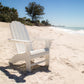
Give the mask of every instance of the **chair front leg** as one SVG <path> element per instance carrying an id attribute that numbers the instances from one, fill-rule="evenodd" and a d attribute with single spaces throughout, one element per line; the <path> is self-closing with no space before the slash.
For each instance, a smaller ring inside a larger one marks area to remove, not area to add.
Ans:
<path id="1" fill-rule="evenodd" d="M 26 44 L 25 48 L 26 46 L 26 48 L 25 60 L 26 64 L 26 70 L 30 72 L 31 72 L 31 62 L 30 51 L 31 47 L 30 49 L 30 43 L 29 43 L 27 44 Z"/>
<path id="2" fill-rule="evenodd" d="M 26 71 L 32 72 L 31 71 L 31 61 L 30 56 L 31 55 L 27 54 L 25 56 L 26 67 Z"/>

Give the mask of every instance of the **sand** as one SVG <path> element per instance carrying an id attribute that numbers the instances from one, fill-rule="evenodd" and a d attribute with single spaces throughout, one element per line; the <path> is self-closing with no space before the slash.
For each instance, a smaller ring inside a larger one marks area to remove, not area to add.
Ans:
<path id="1" fill-rule="evenodd" d="M 52 28 L 48 27 L 42 27 L 30 26 L 26 26 L 27 29 L 29 33 L 30 39 L 39 38 L 46 38 L 53 39 L 51 44 L 50 51 L 50 63 L 49 70 L 46 69 L 46 67 L 37 67 L 34 71 L 33 69 L 32 73 L 20 72 L 20 70 L 21 68 L 17 68 L 20 66 L 9 66 L 9 61 L 15 53 L 14 48 L 14 44 L 8 41 L 8 38 L 11 38 L 11 34 L 10 30 L 9 23 L 6 23 L 0 22 L 0 84 L 18 84 L 16 83 L 23 84 L 57 84 L 84 84 L 84 35 L 77 34 L 73 34 L 62 31 L 56 30 L 58 29 L 54 30 Z M 40 43 L 36 41 L 33 44 L 35 49 L 43 48 L 44 47 L 44 43 Z M 24 64 L 23 64 L 24 66 L 26 65 Z M 21 67 L 23 68 L 25 67 Z"/>

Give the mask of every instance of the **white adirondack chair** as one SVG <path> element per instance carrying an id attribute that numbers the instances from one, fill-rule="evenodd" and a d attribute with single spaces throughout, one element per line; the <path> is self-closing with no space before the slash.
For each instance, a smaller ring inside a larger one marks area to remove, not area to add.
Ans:
<path id="1" fill-rule="evenodd" d="M 37 64 L 44 62 L 46 63 L 46 66 L 49 66 L 49 52 L 50 42 L 52 42 L 48 39 L 43 39 L 42 40 L 45 40 L 46 44 L 46 47 L 44 49 L 34 50 L 32 48 L 31 44 L 32 42 L 29 38 L 28 32 L 27 31 L 24 25 L 24 24 L 21 23 L 16 21 L 14 21 L 10 24 L 10 28 L 13 39 L 9 39 L 10 41 L 15 42 L 18 54 L 17 52 L 17 55 L 13 56 L 10 60 L 9 63 L 15 63 L 21 60 L 25 60 L 26 64 L 26 70 L 30 72 L 31 72 L 31 67 Z M 34 62 L 32 65 L 31 60 L 38 57 L 42 57 L 40 56 L 45 56 L 45 60 L 35 63 Z M 41 38 L 40 40 L 41 41 Z"/>

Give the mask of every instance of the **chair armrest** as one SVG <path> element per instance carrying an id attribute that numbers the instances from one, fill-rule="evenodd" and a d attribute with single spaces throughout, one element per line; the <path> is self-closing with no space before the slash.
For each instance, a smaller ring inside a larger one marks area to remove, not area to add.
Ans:
<path id="1" fill-rule="evenodd" d="M 31 43 L 33 41 L 24 40 L 12 39 L 8 39 L 9 41 L 14 42 L 26 43 Z"/>

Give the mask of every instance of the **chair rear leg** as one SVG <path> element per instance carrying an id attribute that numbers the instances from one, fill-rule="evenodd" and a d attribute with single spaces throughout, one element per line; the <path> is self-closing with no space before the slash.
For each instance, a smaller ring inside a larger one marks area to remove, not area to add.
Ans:
<path id="1" fill-rule="evenodd" d="M 46 66 L 49 66 L 49 55 L 50 54 L 46 55 Z"/>

